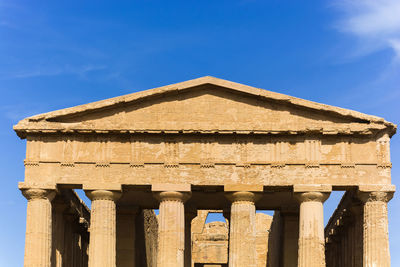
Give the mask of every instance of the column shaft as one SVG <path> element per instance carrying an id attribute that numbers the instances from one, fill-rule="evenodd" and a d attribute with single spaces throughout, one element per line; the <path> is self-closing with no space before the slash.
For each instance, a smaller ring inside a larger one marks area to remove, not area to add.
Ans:
<path id="1" fill-rule="evenodd" d="M 359 196 L 364 204 L 363 213 L 364 211 L 363 221 L 364 225 L 363 244 L 364 244 L 363 251 L 363 267 L 373 267 L 377 266 L 382 267 L 390 267 L 390 253 L 389 248 L 388 225 L 387 202 L 392 198 L 393 194 L 392 192 L 359 192 Z"/>
<path id="2" fill-rule="evenodd" d="M 28 199 L 27 209 L 26 230 L 25 246 L 24 267 L 51 267 L 52 235 L 52 208 L 51 201 L 55 195 L 54 191 L 39 189 L 27 189 L 22 191 L 23 195 Z"/>
<path id="3" fill-rule="evenodd" d="M 249 267 L 256 267 L 256 221 L 255 194 L 250 192 L 236 192 L 227 196 L 232 201 L 230 219 L 229 255 L 229 267 L 240 267 L 244 266 Z"/>
<path id="4" fill-rule="evenodd" d="M 187 198 L 187 194 L 171 191 L 173 192 L 161 192 L 158 196 L 160 200 L 159 215 L 159 232 L 157 266 L 170 267 L 184 267 L 185 235 L 185 225 L 184 206 L 184 202 Z"/>
<path id="5" fill-rule="evenodd" d="M 89 250 L 89 267 L 116 267 L 116 206 L 115 202 L 120 196 L 121 193 L 103 190 L 96 190 L 85 193 L 92 199 L 91 212 L 90 237 Z"/>
<path id="6" fill-rule="evenodd" d="M 307 192 L 303 193 L 299 193 L 297 196 L 300 202 L 299 238 L 298 244 L 299 248 L 298 255 L 298 267 L 322 267 L 326 266 L 325 260 L 324 233 L 323 210 L 323 203 L 329 195 L 329 193 L 313 192 Z"/>

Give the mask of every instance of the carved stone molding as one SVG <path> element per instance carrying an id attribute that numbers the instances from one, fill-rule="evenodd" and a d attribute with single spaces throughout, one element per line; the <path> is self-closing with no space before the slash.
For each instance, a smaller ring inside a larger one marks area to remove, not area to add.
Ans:
<path id="1" fill-rule="evenodd" d="M 99 167 L 106 168 L 110 167 L 110 162 L 97 162 L 95 165 L 95 167 Z"/>
<path id="2" fill-rule="evenodd" d="M 260 195 L 256 193 L 245 191 L 241 191 L 237 192 L 227 193 L 225 195 L 230 201 L 234 203 L 237 202 L 248 202 L 255 203 L 260 197 Z"/>
<path id="3" fill-rule="evenodd" d="M 389 202 L 392 198 L 394 194 L 394 192 L 381 191 L 369 192 L 362 192 L 361 191 L 357 192 L 357 194 L 358 197 L 363 203 L 377 201 L 385 202 Z"/>
<path id="4" fill-rule="evenodd" d="M 75 163 L 73 162 L 61 162 L 60 165 L 62 167 L 75 167 Z"/>
<path id="5" fill-rule="evenodd" d="M 322 203 L 326 200 L 327 200 L 330 194 L 330 192 L 303 192 L 301 193 L 295 193 L 295 196 L 297 200 L 301 203 L 304 202 L 308 202 L 312 201 L 317 202 L 322 202 Z"/>
<path id="6" fill-rule="evenodd" d="M 164 163 L 164 168 L 179 168 L 179 164 L 177 163 Z"/>
<path id="7" fill-rule="evenodd" d="M 105 190 L 95 190 L 91 191 L 85 191 L 86 195 L 93 201 L 98 200 L 109 200 L 114 201 L 118 200 L 121 196 L 122 194 L 121 192 Z"/>
<path id="8" fill-rule="evenodd" d="M 320 164 L 318 163 L 306 163 L 305 166 L 307 168 L 319 168 L 320 166 Z"/>
<path id="9" fill-rule="evenodd" d="M 36 161 L 24 160 L 24 166 L 34 166 L 38 167 L 40 165 L 39 161 Z"/>
<path id="10" fill-rule="evenodd" d="M 355 164 L 353 163 L 342 163 L 341 166 L 341 168 L 346 168 L 350 169 L 351 168 L 355 168 Z"/>
<path id="11" fill-rule="evenodd" d="M 167 192 L 163 192 L 155 193 L 155 197 L 161 201 L 161 202 L 166 201 L 171 201 L 186 202 L 191 196 L 191 192 L 185 192 L 169 191 L 165 191 Z"/>
<path id="12" fill-rule="evenodd" d="M 377 166 L 377 168 L 387 169 L 391 169 L 392 167 L 392 163 L 378 163 Z"/>
<path id="13" fill-rule="evenodd" d="M 215 163 L 200 163 L 200 168 L 215 168 Z"/>
<path id="14" fill-rule="evenodd" d="M 144 163 L 132 162 L 128 165 L 132 168 L 143 168 L 145 167 Z"/>
<path id="15" fill-rule="evenodd" d="M 47 199 L 51 202 L 56 195 L 56 191 L 55 190 L 41 189 L 35 188 L 31 188 L 33 189 L 22 189 L 22 193 L 27 200 L 29 201 L 39 199 Z"/>
<path id="16" fill-rule="evenodd" d="M 275 168 L 280 169 L 285 167 L 286 165 L 286 163 L 271 163 L 271 168 Z"/>

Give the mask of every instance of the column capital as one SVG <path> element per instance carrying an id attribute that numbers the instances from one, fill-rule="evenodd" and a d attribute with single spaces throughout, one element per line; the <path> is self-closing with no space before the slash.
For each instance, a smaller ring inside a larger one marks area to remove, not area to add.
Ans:
<path id="1" fill-rule="evenodd" d="M 86 196 L 92 201 L 99 200 L 110 200 L 115 202 L 117 200 L 121 197 L 122 193 L 118 191 L 102 190 L 89 190 L 85 191 Z"/>
<path id="2" fill-rule="evenodd" d="M 260 197 L 260 195 L 252 192 L 246 191 L 237 191 L 239 192 L 225 193 L 225 195 L 232 203 L 239 202 L 248 202 L 255 203 Z"/>
<path id="3" fill-rule="evenodd" d="M 330 194 L 330 192 L 318 192 L 313 191 L 309 192 L 302 192 L 294 193 L 295 198 L 301 203 L 306 202 L 320 202 L 322 203 L 326 201 L 324 200 L 327 200 Z"/>
<path id="4" fill-rule="evenodd" d="M 386 202 L 386 203 L 390 201 L 392 198 L 394 194 L 394 192 L 392 191 L 378 191 L 366 192 L 358 191 L 357 194 L 358 198 L 364 203 L 376 201 Z"/>
<path id="5" fill-rule="evenodd" d="M 171 201 L 186 202 L 191 196 L 191 192 L 187 192 L 169 191 L 166 191 L 162 192 L 158 192 L 154 193 L 156 198 L 162 202 L 165 201 Z"/>
<path id="6" fill-rule="evenodd" d="M 32 200 L 41 199 L 46 199 L 50 201 L 52 201 L 56 195 L 56 191 L 55 190 L 47 189 L 33 188 L 29 188 L 27 189 L 21 189 L 22 193 L 24 196 L 28 201 Z"/>

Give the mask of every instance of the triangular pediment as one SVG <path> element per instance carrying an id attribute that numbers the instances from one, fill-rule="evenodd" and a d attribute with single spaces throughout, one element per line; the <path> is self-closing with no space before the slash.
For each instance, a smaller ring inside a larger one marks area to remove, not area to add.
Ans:
<path id="1" fill-rule="evenodd" d="M 390 132 L 394 133 L 395 129 L 394 125 L 380 118 L 363 114 L 353 111 L 316 103 L 264 90 L 211 77 L 205 77 L 193 80 L 88 104 L 35 116 L 22 120 L 14 128 L 22 138 L 30 131 L 76 131 L 81 132 L 100 131 L 158 132 L 221 132 L 266 133 L 319 131 L 323 133 L 371 133 L 389 128 Z"/>

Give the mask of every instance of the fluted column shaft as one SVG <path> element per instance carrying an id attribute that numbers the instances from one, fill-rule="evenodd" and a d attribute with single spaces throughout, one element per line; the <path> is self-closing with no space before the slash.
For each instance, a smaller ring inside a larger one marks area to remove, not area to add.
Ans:
<path id="1" fill-rule="evenodd" d="M 28 202 L 27 207 L 26 232 L 25 245 L 24 267 L 51 267 L 52 235 L 52 206 L 51 202 L 55 195 L 55 191 L 51 190 L 37 189 L 27 189 L 22 191 L 23 195 L 27 198 Z"/>
<path id="2" fill-rule="evenodd" d="M 89 267 L 116 267 L 116 205 L 115 201 L 120 197 L 121 193 L 112 191 L 102 190 L 86 191 L 86 195 L 92 200 L 91 209 L 90 238 L 89 249 Z"/>
<path id="3" fill-rule="evenodd" d="M 305 192 L 303 193 L 297 193 L 296 195 L 300 203 L 299 233 L 299 239 L 298 243 L 299 247 L 298 256 L 298 267 L 322 267 L 326 266 L 325 259 L 324 225 L 323 216 L 323 203 L 328 197 L 330 193 L 312 192 Z"/>
<path id="4" fill-rule="evenodd" d="M 231 199 L 230 226 L 229 249 L 229 267 L 256 267 L 256 210 L 255 205 L 256 195 L 251 192 L 235 192 L 227 195 L 228 199 Z"/>
<path id="5" fill-rule="evenodd" d="M 169 192 L 162 192 L 157 195 L 160 201 L 159 212 L 158 250 L 157 261 L 157 266 L 168 267 L 184 267 L 185 234 L 185 223 L 184 202 L 190 197 L 189 193 L 171 191 Z"/>
<path id="6" fill-rule="evenodd" d="M 373 267 L 377 266 L 382 267 L 390 267 L 390 253 L 389 248 L 388 225 L 388 218 L 387 203 L 393 196 L 393 192 L 359 192 L 359 198 L 364 203 L 363 208 L 363 221 L 364 225 L 363 242 L 363 267 Z"/>

